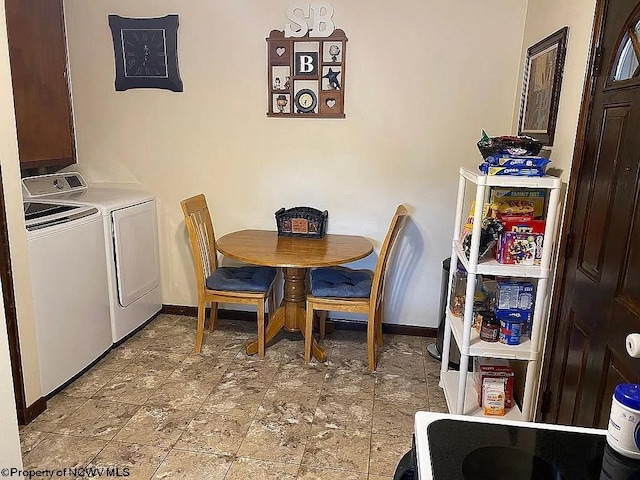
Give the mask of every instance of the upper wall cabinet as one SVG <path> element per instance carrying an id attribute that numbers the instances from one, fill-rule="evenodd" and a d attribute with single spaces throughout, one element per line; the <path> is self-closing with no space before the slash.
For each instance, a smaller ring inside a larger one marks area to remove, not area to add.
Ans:
<path id="1" fill-rule="evenodd" d="M 63 167 L 76 163 L 72 111 L 67 69 L 67 55 L 62 0 L 5 0 L 6 17 L 20 162 L 22 170 L 44 167 Z"/>

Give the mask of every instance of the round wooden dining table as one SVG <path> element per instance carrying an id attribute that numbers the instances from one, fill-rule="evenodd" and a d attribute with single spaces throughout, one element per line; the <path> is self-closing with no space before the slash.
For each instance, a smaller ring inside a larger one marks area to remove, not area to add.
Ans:
<path id="1" fill-rule="evenodd" d="M 283 300 L 273 314 L 269 311 L 269 320 L 265 334 L 265 343 L 271 341 L 281 329 L 291 332 L 305 332 L 306 317 L 305 312 L 305 302 L 308 289 L 307 280 L 308 269 L 312 267 L 334 266 L 361 259 L 372 253 L 374 247 L 369 240 L 360 236 L 328 234 L 321 238 L 291 237 L 279 236 L 277 231 L 257 230 L 242 230 L 225 235 L 216 241 L 216 249 L 225 256 L 247 263 L 258 265 L 278 267 L 282 269 L 284 280 Z M 314 339 L 312 349 L 314 357 L 323 363 L 326 359 L 326 353 Z M 246 352 L 250 355 L 257 353 L 258 346 L 257 339 L 247 345 Z"/>

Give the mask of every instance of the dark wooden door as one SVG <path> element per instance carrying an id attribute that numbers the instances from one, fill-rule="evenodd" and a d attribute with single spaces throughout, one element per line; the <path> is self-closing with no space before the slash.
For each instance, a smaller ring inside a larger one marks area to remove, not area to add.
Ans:
<path id="1" fill-rule="evenodd" d="M 75 149 L 70 95 L 67 78 L 67 59 L 62 0 L 5 0 L 7 30 L 20 161 L 22 169 L 54 166 L 61 167 L 75 163 Z"/>
<path id="2" fill-rule="evenodd" d="M 563 424 L 606 427 L 614 388 L 619 383 L 640 381 L 640 359 L 633 359 L 625 351 L 626 334 L 640 331 L 640 201 L 639 196 L 640 132 L 640 70 L 637 65 L 640 58 L 640 3 L 636 0 L 614 0 L 605 2 L 599 49 L 600 59 L 594 86 L 583 157 L 576 175 L 575 202 L 570 225 L 572 252 L 567 260 L 556 332 L 546 388 L 550 401 L 550 410 L 543 420 Z"/>

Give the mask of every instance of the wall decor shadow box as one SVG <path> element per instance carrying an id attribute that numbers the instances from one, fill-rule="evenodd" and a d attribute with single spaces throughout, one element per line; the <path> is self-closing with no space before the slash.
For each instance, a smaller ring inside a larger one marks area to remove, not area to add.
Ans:
<path id="1" fill-rule="evenodd" d="M 342 29 L 335 29 L 328 37 L 310 37 L 309 33 L 301 37 L 286 37 L 284 31 L 273 30 L 267 39 L 268 51 L 268 75 L 269 95 L 267 116 L 272 117 L 295 117 L 344 118 L 344 97 L 347 37 Z"/>

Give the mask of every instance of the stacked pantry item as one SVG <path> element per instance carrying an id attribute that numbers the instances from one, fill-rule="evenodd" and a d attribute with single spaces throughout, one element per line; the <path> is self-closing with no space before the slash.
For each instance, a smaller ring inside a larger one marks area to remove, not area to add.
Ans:
<path id="1" fill-rule="evenodd" d="M 459 181 L 449 284 L 449 292 L 453 287 L 454 266 L 459 259 L 467 275 L 463 299 L 458 298 L 458 316 L 447 308 L 443 348 L 441 377 L 440 384 L 444 391 L 449 411 L 456 414 L 483 415 L 483 410 L 478 404 L 478 393 L 474 387 L 473 374 L 468 373 L 470 357 L 492 358 L 523 364 L 525 368 L 513 371 L 524 371 L 524 378 L 514 378 L 516 384 L 523 381 L 522 395 L 505 414 L 505 419 L 532 420 L 534 412 L 534 403 L 542 357 L 542 343 L 546 329 L 546 308 L 548 304 L 550 267 L 556 238 L 556 223 L 562 181 L 554 177 L 496 176 L 480 175 L 467 168 L 461 168 Z M 520 263 L 504 264 L 497 261 L 493 255 L 480 256 L 482 221 L 484 204 L 488 202 L 490 194 L 493 188 L 504 188 L 530 191 L 543 188 L 547 193 L 541 220 L 545 220 L 544 243 L 539 264 L 528 265 Z M 491 276 L 508 281 L 529 281 L 534 287 L 529 336 L 521 336 L 518 345 L 485 341 L 473 327 L 474 315 L 474 295 L 479 275 L 484 279 Z M 463 247 L 463 213 L 471 202 L 465 200 L 468 183 L 475 186 L 473 220 L 468 238 L 468 255 Z M 449 370 L 449 351 L 452 339 L 460 348 L 460 371 Z"/>
<path id="2" fill-rule="evenodd" d="M 489 137 L 483 130 L 482 137 L 477 145 L 484 160 L 479 167 L 480 171 L 488 176 L 502 175 L 536 177 L 544 176 L 546 168 L 551 161 L 538 155 L 543 145 L 539 141 L 527 136 L 511 136 Z"/>
<path id="3" fill-rule="evenodd" d="M 497 242 L 495 255 L 498 262 L 508 264 L 539 265 L 542 257 L 542 248 L 546 224 L 543 218 L 546 189 L 530 189 L 492 188 L 489 201 L 496 212 L 496 216 L 502 225 L 502 230 Z"/>
<path id="4" fill-rule="evenodd" d="M 514 371 L 509 364 L 507 360 L 482 357 L 475 357 L 473 366 L 475 387 L 477 392 L 478 404 L 482 409 L 483 415 L 502 416 L 506 414 L 506 410 L 512 408 L 514 404 L 513 395 Z"/>
<path id="5" fill-rule="evenodd" d="M 513 348 L 528 340 L 531 329 L 531 316 L 534 305 L 535 291 L 533 283 L 526 280 L 506 277 L 497 279 L 487 275 L 476 275 L 473 303 L 473 336 L 486 343 L 499 342 Z M 474 382 L 477 394 L 478 404 L 484 415 L 503 416 L 514 404 L 513 395 L 514 371 L 506 359 L 483 357 L 475 357 L 473 362 Z M 464 313 L 466 286 L 468 275 L 460 261 L 453 280 L 449 306 L 450 315 L 460 318 Z"/>
<path id="6" fill-rule="evenodd" d="M 489 202 L 484 203 L 481 216 L 482 222 L 478 255 L 480 259 L 491 251 L 499 263 L 507 264 L 540 265 L 543 252 L 544 234 L 547 222 L 543 219 L 546 194 L 545 189 L 537 188 L 520 189 L 495 187 L 490 189 Z M 475 201 L 472 201 L 470 212 L 460 237 L 465 255 L 469 258 L 471 247 L 471 233 L 473 226 L 475 214 Z"/>

